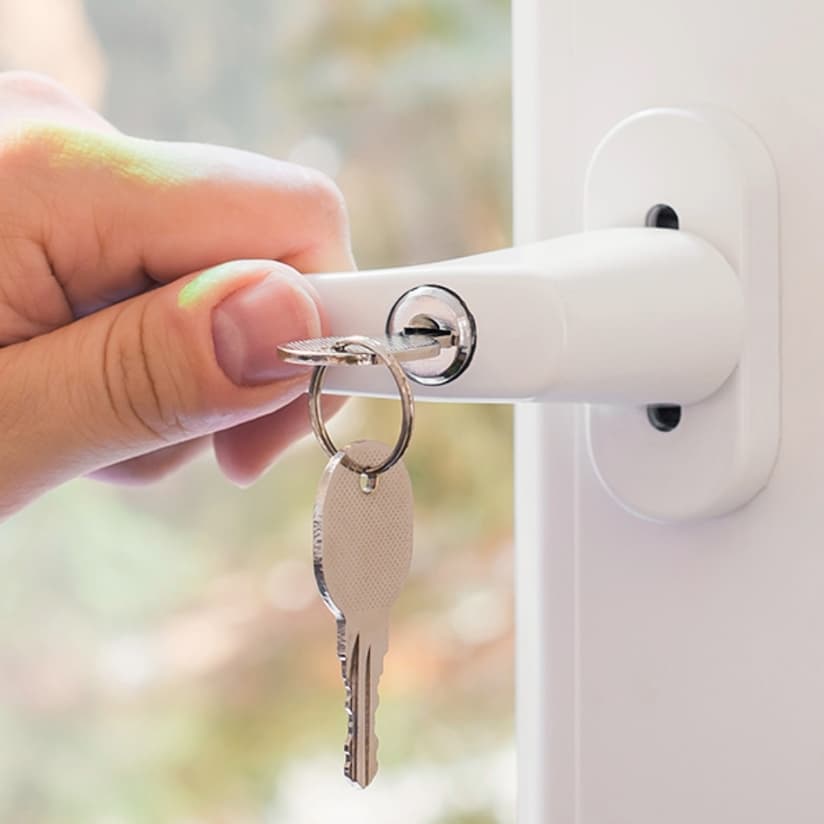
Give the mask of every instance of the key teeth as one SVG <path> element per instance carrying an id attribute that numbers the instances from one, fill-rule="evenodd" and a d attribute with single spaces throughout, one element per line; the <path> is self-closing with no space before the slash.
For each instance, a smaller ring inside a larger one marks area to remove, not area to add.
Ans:
<path id="1" fill-rule="evenodd" d="M 344 776 L 354 786 L 364 789 L 372 782 L 378 770 L 377 753 L 380 742 L 375 734 L 374 739 L 374 747 L 370 755 L 370 762 L 375 766 L 364 776 L 355 775 L 356 756 L 354 751 L 356 735 L 355 726 L 355 715 L 353 704 L 352 671 L 358 676 L 360 652 L 360 634 L 356 635 L 351 647 L 351 651 L 347 651 L 347 642 L 345 621 L 338 621 L 338 651 L 345 691 L 345 708 L 348 726 L 346 739 L 344 745 Z M 379 704 L 379 695 L 376 689 L 372 713 L 376 711 Z M 368 666 L 371 666 L 371 647 L 367 654 Z M 378 671 L 370 676 L 378 678 L 382 672 Z M 351 666 L 347 668 L 348 661 L 351 661 Z"/>
<path id="2" fill-rule="evenodd" d="M 354 739 L 353 689 L 349 670 L 347 666 L 348 661 L 346 631 L 345 622 L 338 620 L 337 625 L 337 651 L 339 660 L 341 664 L 341 670 L 345 691 L 345 701 L 344 706 L 347 717 L 347 736 L 344 746 L 345 761 L 344 766 L 344 774 L 352 783 L 352 761 L 353 757 L 352 748 L 352 743 Z M 353 651 L 357 651 L 360 637 L 356 637 L 353 647 Z"/>
<path id="3" fill-rule="evenodd" d="M 344 774 L 351 783 L 364 787 L 357 779 L 355 775 L 355 757 L 354 748 L 356 736 L 355 726 L 356 716 L 354 705 L 356 699 L 353 688 L 352 669 L 356 669 L 358 665 L 359 645 L 359 635 L 355 639 L 352 649 L 352 668 L 347 668 L 347 656 L 341 656 L 342 670 L 345 687 L 345 709 L 347 716 L 347 735 L 344 745 Z"/>

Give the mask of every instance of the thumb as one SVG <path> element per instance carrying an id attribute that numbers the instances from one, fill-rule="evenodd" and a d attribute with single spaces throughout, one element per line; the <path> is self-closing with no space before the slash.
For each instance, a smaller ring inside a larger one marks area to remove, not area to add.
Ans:
<path id="1" fill-rule="evenodd" d="M 295 269 L 269 261 L 237 261 L 209 269 L 101 310 L 39 337 L 0 349 L 0 375 L 5 400 L 0 411 L 0 515 L 15 511 L 41 492 L 68 479 L 159 448 L 195 438 L 277 410 L 305 392 L 309 369 L 280 362 L 275 348 L 282 342 L 321 335 L 322 317 L 315 292 Z"/>

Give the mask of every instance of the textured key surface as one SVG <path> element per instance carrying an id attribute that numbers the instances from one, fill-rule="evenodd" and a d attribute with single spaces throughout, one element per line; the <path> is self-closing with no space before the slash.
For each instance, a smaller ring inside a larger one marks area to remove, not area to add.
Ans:
<path id="1" fill-rule="evenodd" d="M 412 494 L 410 481 L 402 461 L 378 477 L 377 486 L 369 493 L 362 490 L 359 474 L 346 468 L 342 461 L 346 454 L 360 464 L 375 464 L 385 459 L 391 448 L 378 442 L 362 441 L 351 445 L 330 460 L 320 484 L 314 515 L 314 547 L 315 573 L 320 591 L 337 620 L 337 650 L 346 691 L 346 706 L 349 720 L 345 751 L 345 776 L 361 787 L 367 787 L 377 771 L 377 739 L 374 722 L 378 701 L 377 685 L 387 647 L 390 608 L 399 595 L 408 574 L 412 553 Z"/>
<path id="2" fill-rule="evenodd" d="M 356 345 L 352 345 L 344 349 L 335 348 L 341 337 L 327 337 L 290 342 L 278 346 L 278 353 L 283 361 L 305 365 L 376 365 L 382 363 L 379 357 L 366 348 Z M 389 336 L 381 340 L 396 360 L 403 362 L 435 357 L 440 354 L 441 346 L 438 340 L 426 335 L 413 334 Z"/>
<path id="3" fill-rule="evenodd" d="M 344 453 L 361 465 L 376 465 L 388 456 L 391 448 L 377 441 L 360 441 L 351 445 L 330 460 L 322 478 L 315 509 L 314 526 L 314 556 L 316 577 L 322 594 L 329 604 L 348 618 L 359 612 L 388 609 L 397 598 L 407 577 L 412 555 L 412 491 L 408 474 L 401 461 L 380 476 L 376 487 L 371 493 L 363 493 L 359 475 L 341 464 Z"/>

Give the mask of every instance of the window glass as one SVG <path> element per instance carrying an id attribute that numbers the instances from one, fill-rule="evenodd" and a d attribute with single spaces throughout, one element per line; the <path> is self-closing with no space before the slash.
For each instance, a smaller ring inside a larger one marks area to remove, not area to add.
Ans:
<path id="1" fill-rule="evenodd" d="M 342 778 L 345 719 L 333 619 L 316 594 L 311 564 L 311 508 L 325 457 L 311 438 L 296 446 L 259 482 L 245 491 L 228 485 L 207 455 L 155 487 L 126 490 L 83 479 L 59 489 L 0 527 L 0 820 L 24 824 L 211 824 L 354 822 L 409 824 L 488 824 L 514 821 L 514 753 L 512 741 L 511 416 L 508 407 L 419 404 L 416 433 L 407 460 L 416 494 L 416 548 L 412 577 L 394 612 L 378 715 L 380 773 L 370 789 L 356 793 Z M 48 71 L 129 133 L 155 138 L 225 143 L 315 166 L 336 177 L 349 203 L 356 256 L 361 267 L 392 266 L 474 253 L 510 244 L 510 135 L 509 6 L 502 0 L 305 0 L 289 3 L 267 0 L 134 0 L 0 0 L 0 67 Z M 340 443 L 359 436 L 393 440 L 400 415 L 397 402 L 353 401 L 330 426 Z"/>

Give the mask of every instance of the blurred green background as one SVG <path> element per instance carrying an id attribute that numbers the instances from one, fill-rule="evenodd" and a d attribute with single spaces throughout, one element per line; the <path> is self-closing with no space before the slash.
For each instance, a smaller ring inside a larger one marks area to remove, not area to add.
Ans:
<path id="1" fill-rule="evenodd" d="M 233 489 L 206 457 L 153 488 L 112 488 L 84 479 L 57 490 L 0 528 L 0 821 L 12 824 L 379 824 L 496 824 L 514 821 L 514 756 L 512 734 L 511 417 L 508 407 L 419 404 L 417 431 L 407 459 L 416 494 L 416 544 L 412 578 L 395 610 L 378 714 L 381 771 L 366 792 L 351 790 L 341 775 L 346 723 L 332 617 L 317 597 L 311 566 L 311 508 L 324 457 L 311 439 L 299 444 L 250 490 Z M 232 0 L 133 0 L 0 0 L 0 67 L 45 70 L 74 89 L 124 131 L 149 137 L 226 143 L 315 166 L 336 177 L 349 203 L 356 256 L 361 267 L 391 266 L 468 254 L 508 245 L 510 238 L 510 84 L 509 3 L 504 0 Z M 399 408 L 390 401 L 356 401 L 332 425 L 336 439 L 395 436 Z"/>

